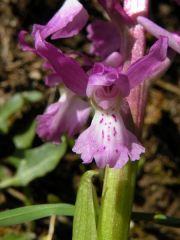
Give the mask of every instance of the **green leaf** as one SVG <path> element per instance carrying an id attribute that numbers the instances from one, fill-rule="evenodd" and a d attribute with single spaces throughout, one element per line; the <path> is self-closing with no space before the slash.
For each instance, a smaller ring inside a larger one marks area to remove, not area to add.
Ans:
<path id="1" fill-rule="evenodd" d="M 47 204 L 35 205 L 17 208 L 16 209 L 12 209 L 1 212 L 0 213 L 0 226 L 7 226 L 24 223 L 25 222 L 27 222 L 39 219 L 49 216 L 54 215 L 73 216 L 74 214 L 74 206 L 70 204 L 63 204 L 59 203 L 61 204 Z"/>
<path id="2" fill-rule="evenodd" d="M 8 133 L 9 129 L 11 126 L 13 122 L 14 116 L 16 113 L 21 112 L 26 105 L 27 103 L 31 103 L 31 104 L 39 101 L 43 98 L 43 94 L 41 92 L 37 91 L 32 91 L 26 92 L 27 91 L 19 93 L 16 94 L 4 104 L 5 105 L 0 106 L 0 132 L 2 132 L 4 134 Z"/>
<path id="3" fill-rule="evenodd" d="M 2 240 L 31 240 L 35 239 L 35 234 L 33 233 L 28 232 L 26 233 L 8 233 L 4 235 L 4 236 L 0 238 Z"/>
<path id="4" fill-rule="evenodd" d="M 29 102 L 34 103 L 39 101 L 42 100 L 43 96 L 44 95 L 40 92 L 35 90 L 33 91 L 28 91 L 22 92 L 22 97 Z"/>
<path id="5" fill-rule="evenodd" d="M 5 179 L 9 178 L 10 174 L 11 176 L 10 172 L 7 167 L 0 165 L 0 181 Z"/>
<path id="6" fill-rule="evenodd" d="M 48 143 L 42 145 L 42 146 L 29 150 L 25 150 L 24 152 L 24 156 L 20 159 L 20 163 L 17 170 L 16 174 L 12 177 L 4 180 L 5 181 L 0 182 L 0 188 L 3 188 L 11 186 L 24 186 L 28 185 L 31 181 L 39 177 L 43 176 L 54 169 L 56 167 L 60 160 L 62 158 L 66 151 L 66 143 L 64 139 L 60 145 L 56 145 Z"/>
<path id="7" fill-rule="evenodd" d="M 16 94 L 8 101 L 2 106 L 0 106 L 0 132 L 5 133 L 7 133 L 11 124 L 11 122 L 13 115 L 14 114 L 19 111 L 23 107 L 24 101 L 21 95 L 22 94 Z"/>
<path id="8" fill-rule="evenodd" d="M 27 129 L 23 132 L 18 134 L 13 137 L 13 141 L 16 147 L 16 148 L 21 149 L 25 149 L 31 147 L 33 140 L 35 136 L 36 122 L 35 120 L 31 122 Z"/>
<path id="9" fill-rule="evenodd" d="M 23 157 L 24 155 L 24 150 L 23 152 L 21 150 L 20 152 L 18 151 L 17 151 L 14 156 L 10 156 L 5 159 L 5 163 L 7 163 L 14 167 L 16 169 L 17 169 L 21 162 L 21 158 L 19 156 L 20 153 L 21 155 L 21 151 L 22 153 Z"/>
<path id="10" fill-rule="evenodd" d="M 97 197 L 96 194 L 94 187 L 92 183 L 92 177 L 98 172 L 92 171 L 87 171 L 83 176 L 81 180 L 77 196 L 77 200 L 76 201 L 74 218 L 73 225 L 73 240 L 85 240 L 83 239 L 90 240 L 97 240 L 97 231 L 96 226 L 98 211 Z"/>

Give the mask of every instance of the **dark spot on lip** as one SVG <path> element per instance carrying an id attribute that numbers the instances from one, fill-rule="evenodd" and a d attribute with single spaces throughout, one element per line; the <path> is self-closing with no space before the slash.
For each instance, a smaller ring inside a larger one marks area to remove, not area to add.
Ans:
<path id="1" fill-rule="evenodd" d="M 104 130 L 102 130 L 102 137 L 104 140 Z"/>
<path id="2" fill-rule="evenodd" d="M 117 122 L 117 118 L 115 114 L 112 114 L 113 119 L 114 117 L 115 122 Z"/>
<path id="3" fill-rule="evenodd" d="M 99 122 L 100 124 L 103 123 L 104 119 L 102 117 L 101 120 Z"/>
<path id="4" fill-rule="evenodd" d="M 113 136 L 116 136 L 117 132 L 115 126 L 113 129 Z"/>

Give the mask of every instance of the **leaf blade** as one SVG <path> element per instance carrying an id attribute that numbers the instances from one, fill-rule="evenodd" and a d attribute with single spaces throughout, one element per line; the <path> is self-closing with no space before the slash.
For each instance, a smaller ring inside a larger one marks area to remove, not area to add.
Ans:
<path id="1" fill-rule="evenodd" d="M 62 158 L 66 151 L 67 145 L 65 139 L 61 144 L 60 146 L 49 143 L 44 144 L 39 147 L 29 150 L 25 150 L 24 152 L 24 156 L 21 160 L 16 173 L 13 177 L 6 179 L 5 180 L 0 182 L 0 188 L 5 188 L 11 186 L 24 186 L 28 185 L 31 181 L 39 177 L 43 177 L 46 174 L 51 171 L 56 167 L 60 160 Z"/>
<path id="2" fill-rule="evenodd" d="M 74 214 L 74 206 L 70 204 L 64 204 L 58 203 L 60 204 L 44 204 L 28 206 L 18 208 L 14 209 L 7 210 L 2 212 L 0 212 L 0 226 L 8 226 L 36 220 L 42 218 L 47 217 L 52 215 L 56 215 L 73 216 Z"/>

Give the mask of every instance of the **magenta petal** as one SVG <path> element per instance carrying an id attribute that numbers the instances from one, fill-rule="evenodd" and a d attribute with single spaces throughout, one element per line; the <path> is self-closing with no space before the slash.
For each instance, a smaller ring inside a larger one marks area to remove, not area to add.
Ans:
<path id="1" fill-rule="evenodd" d="M 25 36 L 29 33 L 23 30 L 21 31 L 20 31 L 18 35 L 18 39 L 20 46 L 23 51 L 30 51 L 36 53 L 36 50 L 32 47 L 26 42 L 25 37 Z"/>
<path id="2" fill-rule="evenodd" d="M 66 0 L 63 5 L 58 11 L 51 19 L 43 28 L 41 31 L 42 38 L 45 39 L 49 36 L 52 35 L 52 39 L 62 38 L 71 37 L 77 34 L 85 25 L 88 19 L 88 14 L 87 12 L 79 1 L 75 0 Z"/>
<path id="3" fill-rule="evenodd" d="M 118 32 L 116 28 L 112 23 L 100 20 L 98 20 L 90 24 L 89 24 L 87 28 L 88 34 L 88 39 L 92 41 L 91 52 L 92 53 L 103 58 L 106 57 L 113 52 L 119 50 L 120 48 L 120 37 Z"/>
<path id="4" fill-rule="evenodd" d="M 145 151 L 144 147 L 141 145 L 135 136 L 125 128 L 123 121 L 119 113 L 115 112 L 106 112 L 96 111 L 95 115 L 92 121 L 91 126 L 82 133 L 76 141 L 72 151 L 82 155 L 81 156 L 83 163 L 88 163 L 92 162 L 93 158 L 94 158 L 98 167 L 103 168 L 106 166 L 109 166 L 115 168 L 121 168 L 127 163 L 129 159 L 133 161 L 140 159 L 140 155 Z"/>
<path id="5" fill-rule="evenodd" d="M 131 26 L 131 25 L 135 24 L 134 23 L 133 19 L 129 16 L 128 15 L 123 8 L 119 2 L 119 0 L 99 0 L 100 3 L 107 12 L 110 17 L 111 17 L 113 21 L 116 21 L 116 23 L 123 23 Z"/>
<path id="6" fill-rule="evenodd" d="M 173 33 L 171 33 L 159 26 L 147 18 L 139 16 L 137 19 L 138 23 L 139 23 L 149 32 L 153 35 L 158 38 L 161 36 L 167 37 L 168 39 L 168 45 L 174 50 L 179 53 L 180 53 L 180 37 L 177 35 Z"/>
<path id="7" fill-rule="evenodd" d="M 49 106 L 44 114 L 38 116 L 37 119 L 37 132 L 40 138 L 41 138 L 47 141 L 51 141 L 55 143 L 59 143 L 60 141 L 61 136 L 66 133 L 71 136 L 72 136 L 78 132 L 79 132 L 86 122 L 88 118 L 90 113 L 90 109 L 85 101 L 82 100 L 71 92 L 69 91 L 65 91 L 61 96 L 59 101 Z"/>
<path id="8" fill-rule="evenodd" d="M 35 47 L 37 51 L 38 54 L 47 59 L 50 64 L 53 68 L 56 73 L 60 75 L 59 76 L 67 87 L 76 93 L 80 95 L 85 95 L 86 91 L 87 82 L 88 78 L 85 72 L 84 71 L 76 61 L 60 52 L 56 47 L 42 39 L 42 38 L 39 32 L 37 32 L 35 36 Z"/>
<path id="9" fill-rule="evenodd" d="M 146 80 L 154 78 L 161 70 L 162 68 L 164 71 L 164 65 L 166 66 L 167 53 L 168 43 L 168 39 L 165 37 L 160 37 L 151 48 L 148 54 L 143 57 L 131 65 L 130 66 L 127 72 L 127 75 L 129 79 L 130 83 L 130 87 L 133 88 L 142 82 Z"/>

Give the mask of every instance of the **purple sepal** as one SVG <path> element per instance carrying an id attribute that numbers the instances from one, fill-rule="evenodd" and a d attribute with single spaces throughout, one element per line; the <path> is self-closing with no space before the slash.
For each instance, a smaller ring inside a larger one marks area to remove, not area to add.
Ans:
<path id="1" fill-rule="evenodd" d="M 146 80 L 155 78 L 161 71 L 161 68 L 164 72 L 164 63 L 166 66 L 167 55 L 168 43 L 168 39 L 165 37 L 160 37 L 151 48 L 148 54 L 141 58 L 137 61 L 132 64 L 131 64 L 126 73 L 128 77 L 130 85 L 130 89 L 135 87 L 141 83 Z"/>
<path id="2" fill-rule="evenodd" d="M 88 14 L 87 12 L 80 2 L 76 0 L 66 0 L 62 6 L 46 25 L 42 26 L 43 25 L 35 25 L 33 29 L 32 34 L 35 35 L 36 31 L 41 31 L 42 38 L 45 39 L 49 36 L 51 35 L 51 38 L 54 39 L 71 37 L 79 33 L 80 30 L 84 27 L 87 22 L 88 18 Z"/>
<path id="3" fill-rule="evenodd" d="M 50 20 L 46 25 L 34 24 L 33 27 L 31 35 L 34 38 L 37 32 L 41 32 L 41 35 L 43 39 L 45 39 L 49 36 L 51 35 L 51 38 L 54 39 L 60 38 L 71 37 L 79 33 L 80 30 L 84 27 L 87 22 L 88 18 L 88 14 L 87 12 L 79 2 L 80 1 L 74 0 L 66 0 L 62 7 L 58 10 L 58 11 Z M 19 42 L 22 49 L 22 50 L 27 51 L 31 51 L 36 52 L 36 50 L 27 43 L 26 44 L 25 35 L 28 33 L 25 31 L 21 31 L 19 34 Z"/>
<path id="4" fill-rule="evenodd" d="M 138 23 L 142 25 L 145 29 L 153 35 L 158 38 L 161 36 L 167 37 L 168 39 L 168 43 L 169 47 L 170 47 L 175 51 L 179 53 L 180 53 L 180 38 L 177 34 L 169 32 L 156 24 L 147 18 L 140 16 L 137 19 Z"/>
<path id="5" fill-rule="evenodd" d="M 56 47 L 42 39 L 40 32 L 37 32 L 35 36 L 35 46 L 37 53 L 48 61 L 53 68 L 55 72 L 59 75 L 59 79 L 62 80 L 65 85 L 71 90 L 76 93 L 80 95 L 85 95 L 88 78 L 85 72 L 84 71 L 76 61 L 59 51 Z"/>

